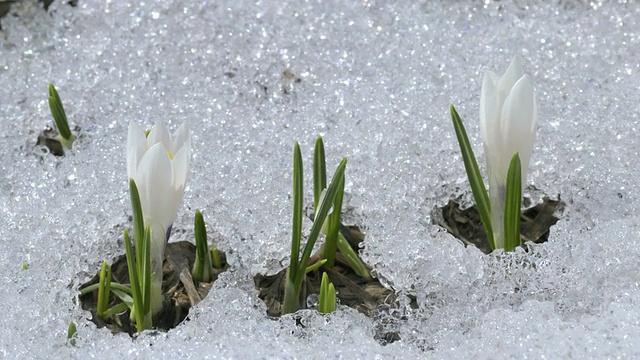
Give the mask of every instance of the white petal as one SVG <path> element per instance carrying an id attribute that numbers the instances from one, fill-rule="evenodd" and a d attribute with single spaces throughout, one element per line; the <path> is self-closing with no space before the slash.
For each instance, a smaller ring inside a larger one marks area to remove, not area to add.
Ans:
<path id="1" fill-rule="evenodd" d="M 143 156 L 148 149 L 145 132 L 135 121 L 131 121 L 129 125 L 127 141 L 127 172 L 129 178 L 135 178 L 136 176 L 138 166 Z"/>
<path id="2" fill-rule="evenodd" d="M 151 147 L 143 157 L 139 164 L 137 177 L 135 179 L 140 195 L 145 221 L 150 221 L 154 224 L 160 224 L 166 230 L 172 223 L 175 218 L 177 211 L 177 205 L 175 199 L 175 192 L 172 186 L 172 168 L 171 161 L 164 146 L 160 142 Z"/>
<path id="3" fill-rule="evenodd" d="M 521 159 L 523 183 L 525 181 L 527 170 L 535 139 L 535 129 L 537 112 L 535 100 L 533 82 L 529 76 L 525 75 L 515 84 L 505 102 L 502 114 L 504 119 L 503 137 L 505 140 L 505 161 L 507 169 L 510 159 L 516 151 L 518 152 Z"/>
<path id="4" fill-rule="evenodd" d="M 147 139 L 149 146 L 154 145 L 158 143 L 162 143 L 166 150 L 172 150 L 173 147 L 170 134 L 168 129 L 165 123 L 159 120 L 152 128 L 149 134 Z"/>
<path id="5" fill-rule="evenodd" d="M 190 132 L 187 121 L 185 122 L 173 133 L 172 138 L 173 148 L 169 150 L 176 153 L 189 141 L 190 146 Z"/>
<path id="6" fill-rule="evenodd" d="M 504 74 L 500 79 L 497 86 L 499 94 L 506 94 L 502 98 L 503 101 L 514 85 L 524 74 L 522 67 L 518 58 L 515 56 L 507 70 Z"/>
<path id="7" fill-rule="evenodd" d="M 173 172 L 173 188 L 176 190 L 183 190 L 186 182 L 188 173 L 190 166 L 190 140 L 187 140 L 187 143 L 175 154 L 172 162 Z"/>
<path id="8" fill-rule="evenodd" d="M 498 79 L 497 75 L 491 71 L 487 71 L 484 76 L 481 93 L 480 104 L 480 133 L 484 143 L 487 144 L 495 144 L 495 134 L 497 130 L 496 125 L 497 127 L 499 113 L 497 109 L 496 89 L 495 85 Z"/>

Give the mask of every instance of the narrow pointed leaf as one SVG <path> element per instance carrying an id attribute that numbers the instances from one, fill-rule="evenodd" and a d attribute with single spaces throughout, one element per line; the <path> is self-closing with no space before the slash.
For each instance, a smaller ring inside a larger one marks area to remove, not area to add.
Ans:
<path id="1" fill-rule="evenodd" d="M 143 266 L 141 270 L 142 276 L 141 287 L 141 291 L 143 298 L 143 307 L 142 309 L 145 316 L 150 312 L 151 308 L 151 273 L 150 251 L 151 235 L 151 230 L 150 225 L 146 225 L 144 234 L 143 253 L 144 253 L 143 260 L 144 261 Z"/>
<path id="2" fill-rule="evenodd" d="M 318 306 L 318 310 L 320 313 L 327 314 L 335 311 L 336 305 L 336 298 L 335 289 L 332 283 L 329 281 L 327 273 L 323 273 L 320 288 L 319 301 Z"/>
<path id="3" fill-rule="evenodd" d="M 107 310 L 105 312 L 105 316 L 112 316 L 123 312 L 130 308 L 128 306 L 126 303 L 120 303 L 116 305 L 115 305 Z"/>
<path id="4" fill-rule="evenodd" d="M 294 279 L 298 276 L 299 260 L 300 247 L 302 234 L 303 204 L 303 163 L 299 145 L 296 141 L 294 146 L 293 171 L 293 214 L 292 235 L 289 273 L 287 274 L 291 277 L 291 281 L 295 283 Z"/>
<path id="5" fill-rule="evenodd" d="M 142 297 L 140 290 L 136 265 L 136 261 L 132 249 L 130 240 L 127 229 L 124 229 L 124 235 L 125 249 L 128 268 L 134 305 L 134 309 L 131 311 L 135 313 L 136 327 L 138 332 L 144 331 L 144 315 L 142 311 L 143 308 Z"/>
<path id="6" fill-rule="evenodd" d="M 51 112 L 57 129 L 59 133 L 64 139 L 72 141 L 72 135 L 69 127 L 67 118 L 60 98 L 58 93 L 53 84 L 49 84 L 49 96 L 48 100 Z"/>
<path id="7" fill-rule="evenodd" d="M 339 232 L 338 237 L 337 245 L 339 250 L 346 258 L 349 265 L 354 272 L 359 276 L 364 279 L 369 279 L 370 275 L 369 271 L 366 267 L 362 262 L 356 253 L 343 235 Z"/>
<path id="8" fill-rule="evenodd" d="M 314 157 L 313 167 L 314 195 L 314 210 L 316 210 L 320 201 L 320 196 L 322 192 L 326 187 L 326 169 L 325 154 L 323 142 L 322 137 L 318 137 L 315 144 Z"/>
<path id="9" fill-rule="evenodd" d="M 328 213 L 332 206 L 340 184 L 339 184 L 344 175 L 347 160 L 345 157 L 339 165 L 334 174 L 323 200 L 319 205 L 317 216 L 316 216 L 301 258 L 294 282 L 296 293 L 299 293 L 304 277 L 304 270 L 305 270 L 315 243 L 316 242 Z"/>
<path id="10" fill-rule="evenodd" d="M 522 191 L 521 188 L 521 166 L 519 154 L 515 153 L 512 158 L 508 171 L 506 187 L 506 196 L 504 220 L 505 247 L 505 251 L 511 251 L 521 244 L 520 231 L 520 215 Z"/>
<path id="11" fill-rule="evenodd" d="M 338 238 L 339 238 L 341 210 L 344 193 L 345 180 L 344 173 L 340 180 L 337 193 L 333 202 L 333 212 L 328 215 L 327 222 L 328 222 L 327 231 L 325 242 L 325 247 L 324 256 L 327 261 L 326 266 L 329 267 L 333 267 L 334 265 L 336 255 Z"/>
<path id="12" fill-rule="evenodd" d="M 318 261 L 311 265 L 306 268 L 305 273 L 308 273 L 317 269 L 324 265 L 328 261 L 325 259 L 321 259 L 323 260 Z"/>
<path id="13" fill-rule="evenodd" d="M 113 294 L 121 300 L 123 304 L 124 304 L 131 310 L 133 310 L 135 306 L 133 299 L 130 293 L 127 292 L 120 289 L 113 289 Z"/>
<path id="14" fill-rule="evenodd" d="M 100 318 L 104 318 L 104 313 L 107 307 L 107 304 L 105 304 L 105 293 L 107 290 L 107 286 L 106 282 L 107 276 L 107 269 L 108 265 L 105 259 L 102 264 L 99 277 L 99 283 L 96 310 L 97 314 Z"/>
<path id="15" fill-rule="evenodd" d="M 217 269 L 222 269 L 222 262 L 220 257 L 219 252 L 215 244 L 211 244 L 210 249 L 211 256 L 212 262 L 212 266 Z"/>
<path id="16" fill-rule="evenodd" d="M 130 199 L 132 207 L 132 211 L 134 230 L 134 241 L 138 244 L 142 243 L 144 237 L 144 233 L 145 229 L 141 202 L 137 186 L 134 180 L 130 177 L 129 181 L 130 195 Z M 143 251 L 136 251 L 136 260 L 139 264 L 143 262 L 142 255 L 143 257 Z"/>
<path id="17" fill-rule="evenodd" d="M 206 228 L 202 213 L 198 210 L 196 210 L 194 225 L 195 229 L 196 253 L 196 257 L 192 273 L 193 279 L 199 282 L 210 282 L 212 278 L 212 274 L 211 253 L 208 246 Z"/>
<path id="18" fill-rule="evenodd" d="M 68 329 L 67 335 L 67 339 L 72 339 L 75 335 L 77 331 L 77 329 L 75 324 L 72 320 L 69 324 Z"/>
<path id="19" fill-rule="evenodd" d="M 450 107 L 451 116 L 457 138 L 461 151 L 465 167 L 477 208 L 487 236 L 488 241 L 492 249 L 495 249 L 490 213 L 491 212 L 489 198 L 477 164 L 476 158 L 474 154 L 463 124 L 461 118 L 452 104 Z"/>

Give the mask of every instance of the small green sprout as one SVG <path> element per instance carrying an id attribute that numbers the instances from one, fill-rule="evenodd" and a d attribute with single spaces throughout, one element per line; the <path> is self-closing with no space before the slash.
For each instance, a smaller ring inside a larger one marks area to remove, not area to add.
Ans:
<path id="1" fill-rule="evenodd" d="M 521 168 L 519 156 L 517 152 L 514 154 L 509 167 L 507 179 L 504 224 L 493 224 L 491 220 L 491 207 L 488 194 L 477 164 L 477 162 L 461 119 L 453 105 L 450 105 L 450 111 L 452 120 L 462 155 L 465 167 L 477 208 L 479 214 L 486 233 L 489 244 L 494 251 L 496 248 L 493 227 L 498 226 L 504 226 L 504 251 L 511 251 L 521 244 L 520 233 L 521 178 Z"/>
<path id="2" fill-rule="evenodd" d="M 75 338 L 76 336 L 77 330 L 76 325 L 72 320 L 69 324 L 67 334 L 67 339 L 70 345 L 75 346 L 76 344 Z"/>
<path id="3" fill-rule="evenodd" d="M 336 292 L 333 283 L 329 282 L 328 276 L 325 271 L 322 276 L 319 298 L 318 309 L 320 313 L 326 314 L 334 312 L 336 309 Z"/>
<path id="4" fill-rule="evenodd" d="M 195 211 L 195 225 L 196 256 L 192 272 L 193 279 L 199 282 L 211 282 L 213 278 L 212 255 L 213 250 L 209 251 L 207 243 L 207 237 L 206 228 L 202 213 L 198 210 Z M 217 249 L 214 250 L 217 254 Z M 219 254 L 218 256 L 218 262 L 219 260 Z"/>
<path id="5" fill-rule="evenodd" d="M 211 258 L 212 262 L 212 266 L 216 269 L 222 269 L 223 267 L 220 255 L 218 250 L 215 244 L 211 244 L 210 249 Z"/>
<path id="6" fill-rule="evenodd" d="M 49 84 L 49 95 L 48 102 L 59 136 L 57 139 L 60 142 L 64 149 L 70 150 L 76 138 L 71 132 L 69 126 L 66 114 L 65 112 L 59 95 L 53 84 Z"/>
<path id="7" fill-rule="evenodd" d="M 97 314 L 100 318 L 105 319 L 110 296 L 111 288 L 111 273 L 112 269 L 110 265 L 107 265 L 107 261 L 103 261 L 100 273 L 99 280 L 97 310 L 96 309 Z"/>
<path id="8" fill-rule="evenodd" d="M 23 263 L 22 266 L 23 270 L 27 270 L 28 268 L 28 267 L 27 263 Z"/>

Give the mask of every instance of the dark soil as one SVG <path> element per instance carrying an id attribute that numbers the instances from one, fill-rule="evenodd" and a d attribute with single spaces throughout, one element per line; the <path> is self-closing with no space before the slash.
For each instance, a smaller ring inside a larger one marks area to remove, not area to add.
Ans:
<path id="1" fill-rule="evenodd" d="M 308 273 L 304 281 L 301 297 L 305 300 L 301 302 L 306 308 L 307 303 L 306 299 L 311 294 L 319 294 L 320 285 L 323 273 L 326 272 L 336 291 L 339 304 L 351 307 L 371 318 L 377 317 L 379 310 L 398 307 L 398 299 L 394 290 L 384 287 L 379 280 L 372 277 L 364 279 L 359 276 L 351 269 L 343 255 L 339 251 L 336 255 L 336 262 L 334 268 L 321 267 L 317 270 Z M 269 277 L 258 273 L 254 278 L 255 285 L 259 292 L 259 297 L 267 304 L 267 315 L 274 317 L 281 317 L 281 306 L 284 300 L 284 289 L 286 268 L 278 273 Z M 360 249 L 360 245 L 364 239 L 364 234 L 358 227 L 341 225 L 341 231 L 357 254 Z M 374 337 L 383 344 L 390 343 L 400 339 L 397 332 L 380 331 Z M 371 267 L 365 264 L 370 273 Z"/>
<path id="2" fill-rule="evenodd" d="M 196 246 L 189 242 L 183 241 L 167 244 L 163 266 L 163 291 L 165 297 L 162 311 L 152 318 L 155 329 L 165 331 L 175 327 L 185 319 L 190 308 L 206 297 L 213 283 L 195 282 L 190 275 L 195 259 Z M 129 310 L 105 320 L 98 317 L 96 313 L 97 303 L 97 290 L 80 297 L 81 305 L 83 309 L 91 312 L 93 322 L 99 327 L 107 327 L 114 333 L 126 332 L 132 336 L 136 331 L 135 324 L 130 322 L 129 318 L 130 314 Z M 121 255 L 112 263 L 112 282 L 123 284 L 129 284 L 129 274 L 125 255 Z M 213 281 L 215 281 L 220 273 L 224 272 L 228 267 L 225 254 L 220 251 L 221 260 L 223 265 L 223 269 L 214 269 Z M 99 272 L 88 282 L 80 286 L 80 290 L 88 286 L 99 282 Z M 112 294 L 109 303 L 109 308 L 121 302 L 118 298 Z"/>
<path id="3" fill-rule="evenodd" d="M 459 203 L 451 199 L 445 207 L 434 209 L 433 223 L 441 226 L 458 239 L 466 246 L 470 245 L 474 245 L 482 251 L 487 254 L 492 251 L 488 242 L 487 237 L 478 212 L 475 206 L 465 209 L 461 209 Z M 529 241 L 536 243 L 542 243 L 548 240 L 551 227 L 557 222 L 564 211 L 565 205 L 561 200 L 553 200 L 548 197 L 544 197 L 543 202 L 538 204 L 523 211 L 521 215 L 521 241 L 523 244 Z"/>
<path id="4" fill-rule="evenodd" d="M 50 153 L 56 156 L 64 156 L 64 149 L 60 141 L 56 139 L 59 135 L 58 130 L 48 127 L 39 134 L 37 139 L 36 146 L 46 147 Z M 72 132 L 78 139 L 82 137 L 81 130 L 80 126 L 75 126 Z"/>

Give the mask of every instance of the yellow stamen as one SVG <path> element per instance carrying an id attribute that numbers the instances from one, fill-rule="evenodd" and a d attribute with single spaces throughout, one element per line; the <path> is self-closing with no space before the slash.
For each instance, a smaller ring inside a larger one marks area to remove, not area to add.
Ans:
<path id="1" fill-rule="evenodd" d="M 173 156 L 171 152 L 167 151 L 167 153 L 170 159 L 173 160 Z"/>

